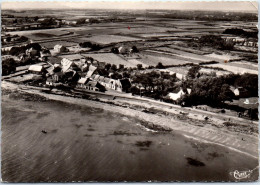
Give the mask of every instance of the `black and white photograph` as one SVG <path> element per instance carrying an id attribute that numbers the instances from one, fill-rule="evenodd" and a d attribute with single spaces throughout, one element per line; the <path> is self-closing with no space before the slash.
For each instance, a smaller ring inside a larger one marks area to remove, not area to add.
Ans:
<path id="1" fill-rule="evenodd" d="M 258 91 L 258 1 L 252 1 L 166 1 L 79 1 L 1 1 L 1 8 L 1 157 L 1 181 L 10 183 L 71 182 L 256 182 L 259 177 L 259 161 L 258 144 L 259 140 Z"/>

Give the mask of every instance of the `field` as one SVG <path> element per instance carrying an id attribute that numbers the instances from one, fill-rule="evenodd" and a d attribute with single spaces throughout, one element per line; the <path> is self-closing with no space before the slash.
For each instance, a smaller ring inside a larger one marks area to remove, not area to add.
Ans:
<path id="1" fill-rule="evenodd" d="M 225 63 L 223 64 L 209 64 L 205 66 L 214 67 L 218 67 L 231 72 L 238 74 L 242 74 L 246 73 L 257 74 L 258 76 L 258 70 L 246 69 L 248 68 L 236 66 L 232 65 L 232 63 Z"/>
<path id="2" fill-rule="evenodd" d="M 108 44 L 121 42 L 136 41 L 141 40 L 136 38 L 123 36 L 113 35 L 101 35 L 99 36 L 92 36 L 88 38 L 86 38 L 86 41 L 88 41 L 104 45 L 108 45 Z"/>
<path id="3" fill-rule="evenodd" d="M 62 45 L 66 47 L 71 47 L 69 46 L 78 45 L 76 44 L 78 43 L 72 42 L 61 40 L 57 41 L 53 41 L 45 42 L 41 43 L 41 45 L 49 49 L 53 49 L 55 45 L 59 45 L 58 44 Z"/>
<path id="4" fill-rule="evenodd" d="M 136 65 L 132 65 L 134 64 L 128 62 L 121 57 L 112 53 L 100 53 L 96 54 L 82 54 L 82 56 L 91 57 L 96 60 L 100 62 L 103 62 L 117 65 L 122 64 L 126 66 L 127 67 L 136 67 Z"/>
<path id="5" fill-rule="evenodd" d="M 190 61 L 181 59 L 177 57 L 171 56 L 165 56 L 147 53 L 140 55 L 141 59 L 138 60 L 140 61 L 147 65 L 155 66 L 160 62 L 164 65 L 166 66 L 171 65 L 181 65 L 191 63 Z"/>
<path id="6" fill-rule="evenodd" d="M 160 51 L 170 53 L 175 55 L 181 57 L 188 59 L 197 60 L 203 62 L 215 61 L 219 61 L 219 59 L 217 58 L 215 58 L 207 56 L 195 54 L 188 52 L 168 47 L 159 47 L 155 49 L 157 50 L 155 51 Z"/>
<path id="7" fill-rule="evenodd" d="M 193 63 L 198 64 L 202 62 L 202 61 L 197 59 L 193 59 L 187 56 L 183 56 L 176 54 L 169 53 L 161 51 L 151 50 L 146 50 L 145 53 L 155 58 L 155 60 L 158 60 L 158 58 L 165 58 L 165 60 L 160 61 L 158 61 L 163 63 L 163 65 L 176 65 L 189 64 Z"/>
<path id="8" fill-rule="evenodd" d="M 35 40 L 39 40 L 50 39 L 54 37 L 58 37 L 68 35 L 70 34 L 70 32 L 66 30 L 56 29 L 48 29 L 44 30 L 30 30 L 24 31 L 10 32 L 10 34 L 16 35 L 14 34 L 22 35 L 28 37 L 28 38 L 37 41 Z"/>
<path id="9" fill-rule="evenodd" d="M 216 76 L 219 76 L 231 74 L 233 72 L 227 71 L 218 70 L 205 68 L 202 67 L 200 70 L 201 73 L 206 73 L 207 74 L 212 73 L 216 73 Z"/>

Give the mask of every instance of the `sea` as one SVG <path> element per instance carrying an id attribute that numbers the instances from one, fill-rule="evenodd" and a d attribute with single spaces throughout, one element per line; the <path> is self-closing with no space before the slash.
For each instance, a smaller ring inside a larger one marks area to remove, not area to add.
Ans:
<path id="1" fill-rule="evenodd" d="M 89 105 L 76 105 L 56 101 L 44 100 L 34 101 L 5 93 L 2 97 L 2 160 L 1 164 L 2 180 L 6 182 L 113 182 L 117 181 L 140 182 L 150 181 L 154 182 L 191 181 L 252 181 L 258 179 L 257 159 L 219 145 L 205 143 L 186 137 L 181 133 L 175 132 L 161 132 L 147 129 L 140 124 L 140 120 L 110 111 L 94 108 Z M 242 171 L 253 170 L 249 177 L 238 180 L 234 175 L 235 170 Z"/>

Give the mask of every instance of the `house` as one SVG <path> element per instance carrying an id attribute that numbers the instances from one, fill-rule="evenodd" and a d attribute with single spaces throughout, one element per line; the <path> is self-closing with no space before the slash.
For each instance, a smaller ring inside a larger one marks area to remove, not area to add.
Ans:
<path id="1" fill-rule="evenodd" d="M 96 71 L 97 67 L 96 67 L 92 65 L 90 65 L 88 69 L 88 71 L 86 77 L 91 77 Z"/>
<path id="2" fill-rule="evenodd" d="M 110 78 L 108 87 L 114 90 L 116 90 L 118 85 L 117 82 L 117 80 L 113 79 Z"/>
<path id="3" fill-rule="evenodd" d="M 48 58 L 48 63 L 53 64 L 60 64 L 62 59 L 58 57 L 51 56 L 49 57 Z"/>
<path id="4" fill-rule="evenodd" d="M 103 80 L 103 84 L 101 85 L 105 85 L 104 86 L 109 88 L 110 83 L 109 85 L 110 82 L 110 78 L 105 77 Z"/>
<path id="5" fill-rule="evenodd" d="M 184 89 L 180 88 L 176 91 L 178 92 L 173 93 L 175 92 L 171 93 L 168 94 L 169 98 L 175 101 L 182 97 L 182 96 L 186 94 L 183 90 Z"/>
<path id="6" fill-rule="evenodd" d="M 57 44 L 59 45 L 55 45 L 54 48 L 54 52 L 58 53 L 67 52 L 68 50 L 65 46 L 61 45 Z"/>
<path id="7" fill-rule="evenodd" d="M 51 56 L 51 55 L 50 51 L 46 49 L 47 50 L 40 51 L 40 57 L 47 57 Z"/>
<path id="8" fill-rule="evenodd" d="M 54 86 L 55 83 L 53 79 L 49 77 L 48 79 L 47 77 L 46 84 L 46 85 L 50 86 Z"/>
<path id="9" fill-rule="evenodd" d="M 56 82 L 61 82 L 63 79 L 64 74 L 61 72 L 56 72 L 52 75 L 52 79 Z"/>
<path id="10" fill-rule="evenodd" d="M 128 52 L 128 49 L 126 47 L 122 46 L 121 45 L 118 49 L 118 51 L 120 54 L 124 54 Z"/>
<path id="11" fill-rule="evenodd" d="M 82 88 L 88 89 L 87 88 L 87 83 L 91 80 L 88 78 L 80 78 L 78 82 L 77 87 Z"/>
<path id="12" fill-rule="evenodd" d="M 31 65 L 28 70 L 29 72 L 35 74 L 42 75 L 46 73 L 46 69 L 42 66 L 38 65 Z"/>
<path id="13" fill-rule="evenodd" d="M 66 21 L 65 24 L 70 25 L 76 25 L 77 23 L 77 21 Z"/>
<path id="14" fill-rule="evenodd" d="M 83 64 L 81 67 L 81 71 L 83 72 L 87 72 L 89 67 L 87 64 Z"/>
<path id="15" fill-rule="evenodd" d="M 61 85 L 62 85 L 62 83 L 55 81 L 53 78 L 49 77 L 48 77 L 46 81 L 46 85 L 50 86 L 54 86 L 55 87 Z"/>
<path id="16" fill-rule="evenodd" d="M 77 65 L 73 62 L 65 58 L 64 57 L 61 61 L 61 64 L 62 72 L 65 73 L 70 70 L 75 70 L 76 71 L 80 70 Z"/>
<path id="17" fill-rule="evenodd" d="M 99 80 L 100 75 L 96 74 L 94 75 L 92 75 L 92 79 L 96 81 L 100 81 Z"/>
<path id="18" fill-rule="evenodd" d="M 26 55 L 31 56 L 29 57 L 34 57 L 38 56 L 38 51 L 37 50 L 33 48 L 30 48 L 26 50 Z"/>
<path id="19" fill-rule="evenodd" d="M 40 60 L 43 61 L 47 61 L 48 57 L 52 55 L 51 54 L 49 50 L 43 50 L 45 51 L 40 51 Z"/>
<path id="20" fill-rule="evenodd" d="M 95 81 L 89 81 L 88 83 L 87 81 L 86 88 L 87 90 L 96 91 L 104 92 L 105 90 L 104 86 L 102 86 L 99 82 Z"/>
<path id="21" fill-rule="evenodd" d="M 100 83 L 103 82 L 104 82 L 104 78 L 106 78 L 104 76 L 100 76 L 98 80 Z"/>
<path id="22" fill-rule="evenodd" d="M 235 88 L 231 88 L 231 89 L 235 95 L 236 96 L 242 98 L 242 97 L 246 97 L 250 96 L 250 92 L 242 87 L 236 87 L 238 88 L 233 89 Z"/>
<path id="23" fill-rule="evenodd" d="M 14 47 L 12 46 L 8 47 L 2 47 L 1 50 L 2 54 L 4 52 L 8 52 Z"/>

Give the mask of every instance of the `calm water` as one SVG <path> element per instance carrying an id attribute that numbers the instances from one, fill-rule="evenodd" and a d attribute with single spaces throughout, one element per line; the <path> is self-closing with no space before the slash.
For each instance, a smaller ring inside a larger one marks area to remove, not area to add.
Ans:
<path id="1" fill-rule="evenodd" d="M 53 181 L 146 181 L 150 180 L 165 181 L 219 181 L 236 180 L 228 173 L 235 170 L 246 170 L 255 168 L 257 165 L 257 160 L 224 148 L 215 145 L 203 143 L 199 143 L 195 140 L 191 140 L 177 133 L 169 133 L 153 132 L 145 129 L 133 118 L 86 106 L 77 106 L 54 101 L 40 102 L 25 101 L 10 98 L 4 94 L 2 101 L 2 177 L 4 181 L 20 182 Z M 257 170 L 249 180 L 257 179 Z M 48 132 L 43 134 L 42 130 Z"/>

